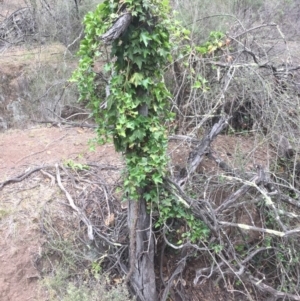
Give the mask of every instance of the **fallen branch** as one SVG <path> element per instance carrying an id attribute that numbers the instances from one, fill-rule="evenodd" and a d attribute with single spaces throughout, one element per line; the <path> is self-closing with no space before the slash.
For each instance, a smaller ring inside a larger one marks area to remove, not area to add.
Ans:
<path id="1" fill-rule="evenodd" d="M 60 188 L 65 194 L 67 198 L 72 209 L 77 212 L 78 215 L 88 228 L 88 236 L 90 240 L 94 240 L 93 229 L 93 228 L 90 222 L 83 211 L 75 205 L 74 201 L 70 194 L 69 193 L 64 187 L 61 182 L 60 171 L 59 173 L 59 168 L 58 164 L 55 165 L 56 169 L 56 176 L 58 185 Z"/>
<path id="2" fill-rule="evenodd" d="M 49 173 L 41 169 L 41 173 L 45 176 L 49 178 L 50 178 L 51 181 L 50 186 L 53 186 L 55 183 L 55 177 Z"/>
<path id="3" fill-rule="evenodd" d="M 250 276 L 250 282 L 255 286 L 261 291 L 270 293 L 275 298 L 271 300 L 277 300 L 278 298 L 282 298 L 285 300 L 293 300 L 298 301 L 300 300 L 300 296 L 284 292 L 279 291 L 275 289 L 270 286 L 263 283 L 262 280 Z"/>
<path id="4" fill-rule="evenodd" d="M 263 247 L 258 249 L 257 249 L 247 256 L 242 262 L 238 263 L 240 267 L 238 271 L 232 266 L 225 270 L 221 270 L 225 265 L 225 261 L 222 261 L 213 265 L 209 267 L 204 267 L 197 270 L 193 283 L 195 285 L 198 283 L 200 278 L 204 278 L 206 279 L 216 274 L 229 274 L 235 276 L 237 276 L 246 283 L 251 283 L 255 286 L 262 292 L 268 293 L 272 295 L 272 298 L 269 300 L 276 300 L 279 298 L 288 298 L 289 300 L 293 300 L 300 301 L 300 296 L 298 295 L 288 293 L 279 291 L 275 289 L 270 286 L 263 283 L 263 279 L 259 279 L 254 277 L 245 271 L 245 267 L 244 265 L 260 252 L 266 251 L 273 248 L 271 247 Z M 227 261 L 227 267 L 229 264 Z"/>
<path id="5" fill-rule="evenodd" d="M 214 125 L 208 134 L 204 136 L 201 140 L 199 144 L 195 149 L 194 151 L 190 152 L 186 168 L 182 169 L 180 173 L 181 176 L 179 178 L 176 182 L 180 187 L 184 188 L 184 187 L 189 176 L 191 174 L 195 171 L 203 159 L 205 155 L 209 154 L 210 152 L 210 146 L 212 142 L 217 136 L 220 132 L 226 128 L 228 124 L 229 117 L 221 117 L 218 123 L 214 124 Z"/>
<path id="6" fill-rule="evenodd" d="M 1 189 L 5 186 L 9 184 L 14 183 L 20 182 L 22 181 L 33 173 L 41 170 L 44 169 L 52 167 L 53 166 L 40 166 L 26 172 L 14 178 L 9 179 L 0 183 L 0 189 Z"/>
<path id="7" fill-rule="evenodd" d="M 66 125 L 74 127 L 89 128 L 91 128 L 94 129 L 98 127 L 95 125 L 84 124 L 82 121 L 82 123 L 78 123 L 72 122 L 61 120 L 62 121 L 46 120 L 30 120 L 33 122 L 45 124 L 51 124 L 53 126 Z"/>
<path id="8" fill-rule="evenodd" d="M 194 143 L 199 144 L 200 142 L 200 140 L 195 138 L 184 135 L 172 135 L 168 137 L 168 140 L 171 141 L 177 141 L 177 140 L 186 142 L 190 143 Z"/>
<path id="9" fill-rule="evenodd" d="M 203 199 L 196 200 L 191 198 L 187 196 L 178 184 L 174 182 L 170 179 L 166 178 L 164 183 L 166 188 L 171 194 L 177 198 L 175 199 L 186 207 L 191 209 L 194 215 L 202 220 L 217 237 L 217 221 L 211 205 L 211 202 Z"/>
<path id="10" fill-rule="evenodd" d="M 273 210 L 274 205 L 270 197 L 263 189 L 258 186 L 261 184 L 266 186 L 270 186 L 269 185 L 268 179 L 264 170 L 262 166 L 258 165 L 257 166 L 257 175 L 256 175 L 249 180 L 246 180 L 236 177 L 224 175 L 222 177 L 229 180 L 236 180 L 244 184 L 241 188 L 236 191 L 226 199 L 223 202 L 215 211 L 215 212 L 219 214 L 226 209 L 228 209 L 230 205 L 231 205 L 247 192 L 251 187 L 255 188 L 260 192 L 261 192 L 265 199 L 268 206 L 272 206 Z"/>
<path id="11" fill-rule="evenodd" d="M 177 266 L 175 270 L 172 274 L 167 282 L 166 288 L 164 290 L 163 294 L 161 298 L 161 301 L 166 301 L 168 298 L 169 292 L 175 278 L 175 277 L 183 272 L 186 265 L 186 257 L 185 257 L 181 259 Z"/>

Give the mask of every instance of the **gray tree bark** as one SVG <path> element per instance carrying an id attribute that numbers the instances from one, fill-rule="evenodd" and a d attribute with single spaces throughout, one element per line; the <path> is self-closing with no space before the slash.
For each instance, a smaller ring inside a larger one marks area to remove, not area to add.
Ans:
<path id="1" fill-rule="evenodd" d="M 141 198 L 138 202 L 134 200 L 129 201 L 128 214 L 128 222 L 130 237 L 130 248 L 129 252 L 130 256 L 130 268 L 127 277 L 139 300 L 142 301 L 157 301 L 157 297 L 154 268 L 154 254 L 155 246 L 152 231 L 151 217 L 147 211 L 145 200 Z"/>

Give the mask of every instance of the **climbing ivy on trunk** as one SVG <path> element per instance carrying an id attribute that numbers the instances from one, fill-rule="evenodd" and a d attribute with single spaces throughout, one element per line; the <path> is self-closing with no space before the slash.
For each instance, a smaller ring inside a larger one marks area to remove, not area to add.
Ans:
<path id="1" fill-rule="evenodd" d="M 96 10 L 87 14 L 84 19 L 85 31 L 85 37 L 81 42 L 79 54 L 80 60 L 78 68 L 73 74 L 72 81 L 77 82 L 80 94 L 80 99 L 88 102 L 93 111 L 93 115 L 97 123 L 99 140 L 104 143 L 109 139 L 113 140 L 116 150 L 125 154 L 126 168 L 124 179 L 124 195 L 129 199 L 128 222 L 130 241 L 129 251 L 130 263 L 128 270 L 127 277 L 140 300 L 152 301 L 157 300 L 154 269 L 154 241 L 152 231 L 152 221 L 149 213 L 151 208 L 158 206 L 159 195 L 167 169 L 167 136 L 166 123 L 174 118 L 170 110 L 170 94 L 165 85 L 163 76 L 166 66 L 171 62 L 171 52 L 170 31 L 175 29 L 169 17 L 169 0 L 107 0 L 97 6 Z M 97 76 L 94 65 L 105 53 L 108 48 L 110 52 L 110 61 L 105 65 L 104 69 L 110 76 L 107 86 L 106 96 L 100 97 L 96 81 Z"/>
<path id="2" fill-rule="evenodd" d="M 144 192 L 144 196 L 147 201 L 153 200 L 157 193 L 157 185 L 161 184 L 166 173 L 167 157 L 166 159 L 167 137 L 165 123 L 173 118 L 170 109 L 169 94 L 163 79 L 164 69 L 171 59 L 170 52 L 171 47 L 169 30 L 170 24 L 168 15 L 169 7 L 168 1 L 148 0 L 126 0 L 122 1 L 108 0 L 100 4 L 95 11 L 87 14 L 84 20 L 85 28 L 85 37 L 81 43 L 79 54 L 81 58 L 78 67 L 73 76 L 73 80 L 77 81 L 81 100 L 88 100 L 93 109 L 93 114 L 97 122 L 99 139 L 103 142 L 112 137 L 116 150 L 124 153 L 127 167 L 127 174 L 124 180 L 125 194 L 131 199 L 137 199 L 141 188 L 148 187 Z M 130 24 L 122 34 L 111 42 L 111 62 L 105 66 L 106 72 L 111 72 L 111 77 L 109 83 L 109 95 L 106 100 L 105 109 L 99 108 L 104 99 L 99 98 L 95 82 L 96 73 L 93 68 L 95 61 L 103 54 L 105 43 L 104 34 L 125 14 L 130 15 Z"/>

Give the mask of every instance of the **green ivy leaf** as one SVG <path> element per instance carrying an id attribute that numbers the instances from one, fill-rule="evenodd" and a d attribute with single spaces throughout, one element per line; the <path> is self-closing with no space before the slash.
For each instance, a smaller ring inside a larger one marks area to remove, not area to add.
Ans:
<path id="1" fill-rule="evenodd" d="M 144 60 L 140 57 L 135 57 L 134 60 L 134 61 L 138 66 L 140 71 L 142 69 L 142 65 Z"/>
<path id="2" fill-rule="evenodd" d="M 192 87 L 192 88 L 201 89 L 202 87 L 202 83 L 200 81 L 196 81 Z"/>
<path id="3" fill-rule="evenodd" d="M 144 31 L 142 33 L 141 31 L 140 37 L 140 41 L 141 41 L 145 44 L 146 48 L 148 45 L 148 41 L 152 40 L 152 39 L 148 32 Z"/>
<path id="4" fill-rule="evenodd" d="M 151 79 L 149 78 L 145 78 L 147 79 L 142 80 L 141 84 L 144 88 L 148 89 L 148 85 L 151 83 Z"/>
<path id="5" fill-rule="evenodd" d="M 142 73 L 138 73 L 136 71 L 130 79 L 129 82 L 135 85 L 135 87 L 136 87 L 141 84 L 141 83 L 143 79 L 144 78 Z"/>

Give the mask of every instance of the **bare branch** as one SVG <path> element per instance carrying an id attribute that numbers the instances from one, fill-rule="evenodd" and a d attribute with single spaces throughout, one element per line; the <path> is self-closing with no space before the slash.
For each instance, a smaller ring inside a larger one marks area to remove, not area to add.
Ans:
<path id="1" fill-rule="evenodd" d="M 181 172 L 181 177 L 176 181 L 177 183 L 180 187 L 184 187 L 185 184 L 190 174 L 194 172 L 202 160 L 204 156 L 208 154 L 210 151 L 210 145 L 220 132 L 227 127 L 228 123 L 227 123 L 230 118 L 226 117 L 221 117 L 223 118 L 220 118 L 219 122 L 214 125 L 208 134 L 203 137 L 199 144 L 194 151 L 189 154 L 189 157 L 187 162 L 187 166 L 185 170 L 185 172 Z"/>
<path id="2" fill-rule="evenodd" d="M 56 169 L 56 174 L 57 182 L 60 188 L 65 194 L 67 198 L 72 209 L 77 212 L 77 213 L 81 219 L 86 225 L 88 229 L 88 236 L 90 240 L 94 240 L 93 229 L 93 228 L 89 220 L 86 216 L 84 212 L 76 206 L 73 199 L 69 193 L 64 187 L 61 182 L 60 171 L 59 173 L 59 168 L 58 164 L 55 165 Z"/>
<path id="3" fill-rule="evenodd" d="M 0 183 L 0 189 L 1 189 L 5 186 L 12 183 L 15 183 L 23 181 L 23 180 L 35 172 L 40 171 L 40 170 L 52 167 L 53 166 L 42 166 L 38 167 L 35 168 L 31 169 L 30 169 L 24 173 L 14 178 L 9 179 Z"/>
<path id="4" fill-rule="evenodd" d="M 131 13 L 126 12 L 119 17 L 118 18 L 109 30 L 104 34 L 101 37 L 105 44 L 107 44 L 111 43 L 122 35 L 127 29 L 131 22 L 132 18 L 132 17 Z"/>

